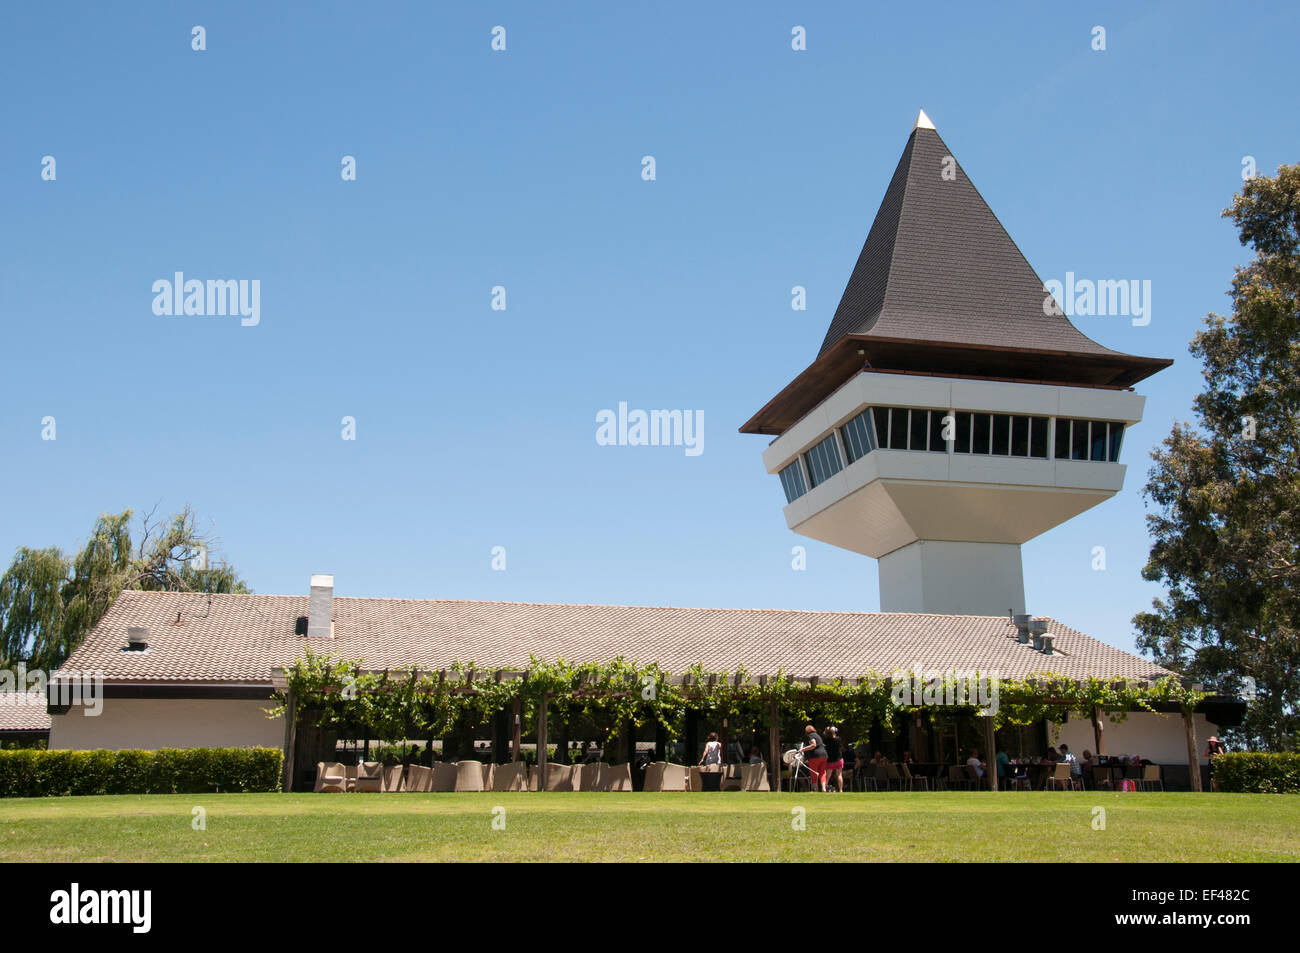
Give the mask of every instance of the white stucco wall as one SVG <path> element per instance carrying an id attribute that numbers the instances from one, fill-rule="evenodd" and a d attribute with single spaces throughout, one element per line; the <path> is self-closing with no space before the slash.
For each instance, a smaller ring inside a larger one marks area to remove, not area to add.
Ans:
<path id="1" fill-rule="evenodd" d="M 83 707 L 73 706 L 67 714 L 51 716 L 50 749 L 141 749 L 205 747 L 246 747 L 259 746 L 282 748 L 284 741 L 284 722 L 282 717 L 268 718 L 264 710 L 272 706 L 271 700 L 187 699 L 137 699 L 105 698 L 99 716 L 87 716 Z"/>
<path id="2" fill-rule="evenodd" d="M 1133 712 L 1123 722 L 1115 723 L 1103 718 L 1107 755 L 1138 756 L 1160 764 L 1187 764 L 1187 754 L 1185 728 L 1181 715 L 1173 714 L 1164 715 L 1148 712 Z M 1061 728 L 1059 737 L 1054 734 L 1056 725 L 1049 725 L 1049 743 L 1065 742 L 1074 754 L 1080 757 L 1085 749 L 1097 753 L 1094 733 L 1090 720 L 1083 718 L 1072 718 Z M 1208 763 L 1204 755 L 1208 736 L 1219 734 L 1218 727 L 1207 721 L 1204 715 L 1196 714 L 1194 718 L 1198 756 L 1202 765 Z"/>
<path id="3" fill-rule="evenodd" d="M 1004 616 L 1010 610 L 1017 613 L 1026 612 L 1020 545 L 921 540 L 881 557 L 879 563 L 880 599 L 881 611 Z"/>

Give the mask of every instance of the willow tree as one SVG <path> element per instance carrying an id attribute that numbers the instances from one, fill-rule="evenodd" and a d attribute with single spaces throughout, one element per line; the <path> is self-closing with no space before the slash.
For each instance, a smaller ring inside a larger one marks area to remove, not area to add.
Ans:
<path id="1" fill-rule="evenodd" d="M 1204 387 L 1193 403 L 1197 424 L 1179 423 L 1156 451 L 1145 494 L 1156 510 L 1146 518 L 1154 541 L 1143 576 L 1163 584 L 1168 594 L 1135 618 L 1141 648 L 1158 662 L 1201 681 L 1213 690 L 1245 694 L 1251 700 L 1239 740 L 1274 750 L 1293 749 L 1297 736 L 1297 701 L 1300 697 L 1300 194 L 1300 165 L 1280 167 L 1276 176 L 1249 179 L 1224 216 L 1236 223 L 1242 244 L 1254 249 L 1253 261 L 1237 269 L 1231 287 L 1232 315 L 1210 314 L 1189 349 L 1203 364 Z"/>
<path id="2" fill-rule="evenodd" d="M 41 549 L 19 548 L 8 570 L 0 578 L 0 667 L 10 668 L 21 662 L 32 668 L 53 670 L 71 654 L 123 590 L 226 592 L 249 592 L 230 565 L 210 555 L 214 539 L 200 528 L 194 512 L 188 507 L 166 520 L 155 520 L 151 512 L 140 519 L 138 543 L 132 541 L 132 510 L 99 516 L 85 545 L 72 556 L 55 547 Z"/>

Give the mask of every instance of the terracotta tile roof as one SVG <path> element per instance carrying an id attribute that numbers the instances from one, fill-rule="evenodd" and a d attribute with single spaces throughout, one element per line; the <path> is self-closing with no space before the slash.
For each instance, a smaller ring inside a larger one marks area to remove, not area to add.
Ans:
<path id="1" fill-rule="evenodd" d="M 417 667 L 434 671 L 459 660 L 490 668 L 524 668 L 532 654 L 544 659 L 607 660 L 621 655 L 680 673 L 696 662 L 713 671 L 731 671 L 742 665 L 752 674 L 775 674 L 779 669 L 796 676 L 855 677 L 919 665 L 922 670 L 981 670 L 1012 678 L 1043 672 L 1143 679 L 1169 674 L 1164 669 L 1051 620 L 1047 628 L 1055 638 L 1056 655 L 1046 656 L 1015 640 L 1015 631 L 1005 617 L 735 609 L 715 609 L 391 599 L 335 598 L 333 639 L 294 635 L 295 620 L 308 612 L 307 596 L 215 595 L 125 592 L 67 662 L 66 668 L 103 671 L 107 680 L 266 683 L 273 667 L 288 665 L 310 644 L 314 652 L 364 661 L 368 669 Z M 124 652 L 128 624 L 150 627 L 148 651 Z"/>
<path id="2" fill-rule="evenodd" d="M 50 718 L 47 712 L 45 695 L 38 692 L 7 692 L 0 692 L 0 732 L 34 732 L 50 730 Z"/>

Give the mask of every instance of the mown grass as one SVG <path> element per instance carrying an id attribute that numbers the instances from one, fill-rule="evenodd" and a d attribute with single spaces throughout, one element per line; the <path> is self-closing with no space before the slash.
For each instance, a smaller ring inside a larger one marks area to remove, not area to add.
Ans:
<path id="1" fill-rule="evenodd" d="M 894 793 L 826 795 L 727 792 L 699 794 L 244 794 L 17 799 L 0 801 L 0 861 L 911 861 L 1294 861 L 1300 858 L 1300 796 L 1153 793 Z M 193 829 L 195 807 L 206 811 L 206 830 Z M 806 830 L 794 830 L 795 808 L 805 809 Z M 504 808 L 504 830 L 493 829 L 494 808 Z M 1105 808 L 1105 830 L 1094 829 L 1096 807 Z"/>

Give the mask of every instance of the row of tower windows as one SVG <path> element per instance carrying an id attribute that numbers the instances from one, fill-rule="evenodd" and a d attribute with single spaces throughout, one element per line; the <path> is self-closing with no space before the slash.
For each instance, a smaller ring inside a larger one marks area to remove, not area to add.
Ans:
<path id="1" fill-rule="evenodd" d="M 1118 422 L 946 410 L 889 407 L 868 408 L 836 430 L 778 473 L 789 503 L 842 470 L 879 447 L 898 450 L 991 455 L 1049 459 L 1049 447 L 1053 450 L 1050 458 L 1117 462 L 1125 424 Z"/>

